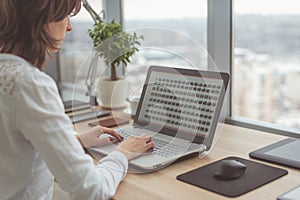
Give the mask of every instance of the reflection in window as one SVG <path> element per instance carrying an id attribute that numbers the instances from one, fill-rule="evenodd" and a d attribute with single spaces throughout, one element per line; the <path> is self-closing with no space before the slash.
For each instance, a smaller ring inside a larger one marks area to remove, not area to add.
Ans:
<path id="1" fill-rule="evenodd" d="M 277 1 L 267 0 L 261 1 L 255 0 L 241 0 L 235 1 L 234 10 L 234 53 L 233 84 L 233 116 L 238 117 L 243 117 L 282 125 L 296 128 L 300 128 L 300 98 L 298 94 L 300 82 L 300 61 L 299 57 L 300 53 L 300 7 L 295 6 L 298 0 Z"/>

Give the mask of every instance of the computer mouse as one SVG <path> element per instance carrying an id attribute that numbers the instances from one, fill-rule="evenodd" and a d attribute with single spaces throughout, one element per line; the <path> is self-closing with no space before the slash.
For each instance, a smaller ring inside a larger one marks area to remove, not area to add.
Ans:
<path id="1" fill-rule="evenodd" d="M 247 167 L 246 165 L 236 160 L 232 159 L 227 159 L 229 160 L 222 160 L 219 167 L 218 168 L 215 172 L 214 175 L 216 179 L 225 181 L 229 180 L 233 180 L 238 178 L 242 176 L 245 172 Z"/>

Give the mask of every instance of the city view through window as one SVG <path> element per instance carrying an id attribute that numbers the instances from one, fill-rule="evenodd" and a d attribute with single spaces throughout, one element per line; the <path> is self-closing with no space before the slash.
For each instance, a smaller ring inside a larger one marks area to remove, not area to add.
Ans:
<path id="1" fill-rule="evenodd" d="M 260 6 L 256 9 L 253 8 L 251 0 L 245 0 L 241 1 L 235 1 L 234 26 L 234 57 L 233 78 L 232 83 L 233 89 L 232 94 L 233 100 L 232 111 L 233 115 L 295 128 L 300 128 L 300 98 L 298 94 L 300 87 L 300 16 L 300 9 L 295 7 L 296 0 L 282 1 L 273 1 L 265 0 L 259 2 Z"/>
<path id="2" fill-rule="evenodd" d="M 296 0 L 279 1 L 275 3 L 268 0 L 260 1 L 253 6 L 253 1 L 249 0 L 235 1 L 233 19 L 234 49 L 232 77 L 232 116 L 273 123 L 295 128 L 300 128 L 300 98 L 297 92 L 300 84 L 300 13 L 293 6 Z M 127 69 L 131 86 L 142 83 L 145 75 L 145 68 L 136 66 L 144 66 L 152 64 L 159 64 L 173 66 L 195 65 L 201 67 L 206 66 L 206 57 L 195 50 L 195 44 L 205 48 L 207 44 L 207 12 L 206 1 L 187 0 L 193 9 L 197 7 L 201 10 L 197 12 L 189 11 L 190 7 L 184 8 L 181 3 L 169 3 L 173 7 L 153 2 L 154 6 L 160 5 L 160 8 L 153 12 L 154 7 L 146 7 L 151 1 L 141 0 L 137 1 L 131 0 L 124 0 L 124 28 L 128 31 L 139 31 L 151 27 L 152 32 L 142 31 L 145 38 L 144 43 L 155 48 L 145 48 L 134 57 L 131 64 Z M 85 90 L 84 81 L 85 75 L 76 73 L 87 56 L 91 53 L 92 43 L 86 31 L 93 25 L 92 19 L 87 16 L 82 16 L 72 20 L 73 30 L 67 37 L 60 53 L 61 76 L 63 82 L 72 84 L 75 80 L 82 85 L 83 90 Z M 148 11 L 156 14 L 151 16 L 147 15 Z M 165 36 L 172 31 L 171 37 Z M 181 6 L 180 12 L 175 9 Z M 274 5 L 270 10 L 270 3 Z M 143 8 L 143 3 L 148 2 Z M 101 8 L 100 4 L 96 7 Z"/>

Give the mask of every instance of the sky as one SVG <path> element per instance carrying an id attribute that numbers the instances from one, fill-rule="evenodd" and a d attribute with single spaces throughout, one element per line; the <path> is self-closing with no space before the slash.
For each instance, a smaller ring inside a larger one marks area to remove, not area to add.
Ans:
<path id="1" fill-rule="evenodd" d="M 239 13 L 249 13 L 270 14 L 283 14 L 281 13 L 288 14 L 300 14 L 300 7 L 299 0 L 235 0 L 235 8 L 238 12 Z"/>
<path id="2" fill-rule="evenodd" d="M 123 0 L 124 10 L 124 14 L 127 19 L 148 19 L 167 18 L 171 18 L 194 17 L 199 17 L 199 16 L 203 17 L 207 15 L 207 5 L 206 0 L 186 0 L 182 1 L 174 0 Z"/>
<path id="3" fill-rule="evenodd" d="M 151 19 L 174 18 L 182 18 L 199 17 L 203 17 L 207 15 L 207 1 L 205 0 L 161 0 L 123 0 L 124 10 L 124 15 L 126 20 L 133 19 Z M 300 5 L 299 0 L 235 0 L 234 7 L 234 11 L 238 14 L 249 14 L 253 13 L 258 14 L 280 14 L 284 13 L 293 14 L 300 14 Z M 91 19 L 88 13 L 83 8 L 75 19 L 76 20 L 80 20 L 86 21 Z M 90 3 L 95 10 L 100 12 L 101 8 L 101 0 L 89 0 Z"/>

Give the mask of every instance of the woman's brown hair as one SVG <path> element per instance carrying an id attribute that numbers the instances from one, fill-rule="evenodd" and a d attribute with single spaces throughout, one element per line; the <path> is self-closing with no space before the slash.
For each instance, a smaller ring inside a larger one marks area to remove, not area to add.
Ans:
<path id="1" fill-rule="evenodd" d="M 55 22 L 60 21 L 69 15 L 73 16 L 77 14 L 81 7 L 81 0 L 1 0 L 0 7 L 0 53 L 11 53 L 21 57 L 40 69 L 44 66 L 47 52 L 47 49 L 54 49 L 58 50 L 55 39 L 50 36 L 47 26 L 50 22 Z"/>

